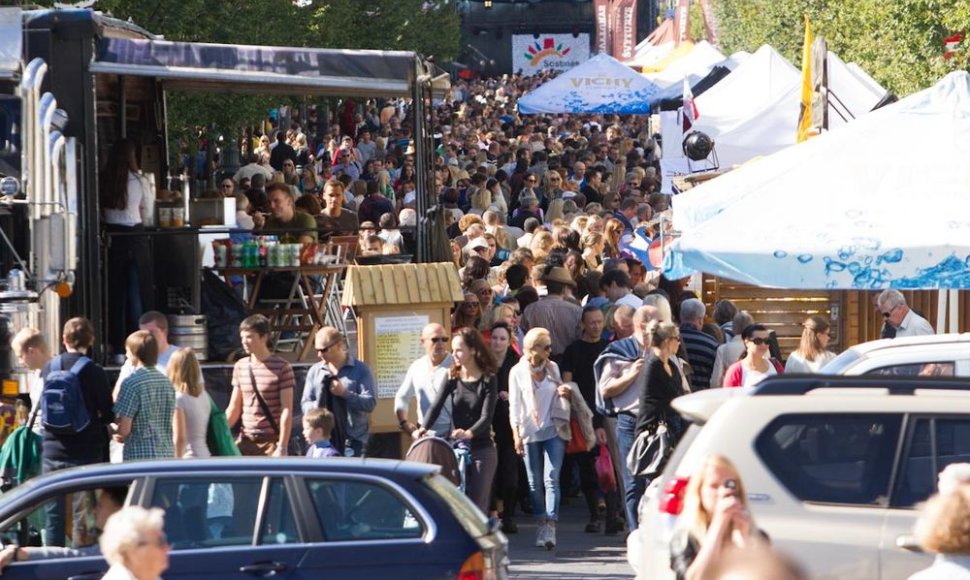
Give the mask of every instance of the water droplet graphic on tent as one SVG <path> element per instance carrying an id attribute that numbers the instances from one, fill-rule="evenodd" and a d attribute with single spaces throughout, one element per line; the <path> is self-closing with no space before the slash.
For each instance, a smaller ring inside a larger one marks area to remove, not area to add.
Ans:
<path id="1" fill-rule="evenodd" d="M 855 254 L 856 250 L 855 246 L 845 246 L 840 248 L 838 252 L 838 257 L 842 260 L 847 260 Z"/>
<path id="2" fill-rule="evenodd" d="M 833 260 L 827 257 L 825 259 L 824 257 L 826 274 L 828 275 L 835 272 L 841 272 L 846 270 L 847 266 L 845 263 Z"/>
<path id="3" fill-rule="evenodd" d="M 780 250 L 776 250 L 773 254 L 775 258 L 782 259 L 787 257 L 788 256 L 787 252 Z"/>
<path id="4" fill-rule="evenodd" d="M 797 257 L 797 259 L 800 263 L 805 264 L 809 263 L 813 260 L 813 256 L 809 254 L 802 254 Z"/>
<path id="5" fill-rule="evenodd" d="M 901 263 L 903 256 L 903 250 L 900 248 L 896 248 L 885 253 L 879 256 L 877 260 L 877 264 L 886 263 Z"/>

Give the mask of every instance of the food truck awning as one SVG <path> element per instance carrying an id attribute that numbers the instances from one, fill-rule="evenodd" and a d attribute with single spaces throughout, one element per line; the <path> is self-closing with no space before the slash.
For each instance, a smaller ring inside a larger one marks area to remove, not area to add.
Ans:
<path id="1" fill-rule="evenodd" d="M 138 39 L 102 38 L 99 42 L 97 57 L 90 67 L 92 73 L 151 77 L 160 79 L 166 89 L 239 93 L 295 93 L 308 95 L 374 97 L 412 96 L 416 75 L 430 74 L 432 69 L 416 53 L 400 51 L 375 51 L 229 45 Z"/>

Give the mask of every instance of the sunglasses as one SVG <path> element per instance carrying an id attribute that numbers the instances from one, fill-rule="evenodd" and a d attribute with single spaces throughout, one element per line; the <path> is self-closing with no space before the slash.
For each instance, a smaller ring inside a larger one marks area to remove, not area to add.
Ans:
<path id="1" fill-rule="evenodd" d="M 464 307 L 479 307 L 481 303 L 477 302 L 463 302 L 462 305 Z"/>
<path id="2" fill-rule="evenodd" d="M 889 311 L 885 311 L 881 312 L 881 313 L 883 317 L 888 319 L 892 314 L 898 306 L 897 304 L 896 306 L 892 307 Z"/>
<path id="3" fill-rule="evenodd" d="M 754 337 L 748 340 L 757 346 L 761 346 L 769 343 L 769 339 L 760 337 Z"/>
<path id="4" fill-rule="evenodd" d="M 434 337 L 427 340 L 431 341 L 429 342 L 436 343 L 447 343 L 449 338 L 445 337 Z"/>
<path id="5" fill-rule="evenodd" d="M 340 341 L 335 341 L 329 345 L 321 348 L 317 348 L 316 351 L 319 354 L 325 354 L 332 348 L 338 345 Z"/>

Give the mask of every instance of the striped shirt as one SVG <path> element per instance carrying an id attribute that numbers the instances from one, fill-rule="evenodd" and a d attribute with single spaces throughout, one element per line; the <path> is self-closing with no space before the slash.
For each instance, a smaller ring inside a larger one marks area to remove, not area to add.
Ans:
<path id="1" fill-rule="evenodd" d="M 282 408 L 280 392 L 288 389 L 293 390 L 295 383 L 294 372 L 289 362 L 278 356 L 272 356 L 263 361 L 259 361 L 252 357 L 241 359 L 235 363 L 232 379 L 232 386 L 241 390 L 243 408 L 242 417 L 243 432 L 249 435 L 257 435 L 272 436 L 277 434 L 272 424 L 265 416 L 254 389 L 257 389 L 273 416 L 276 426 L 279 427 Z M 256 385 L 252 385 L 255 377 Z"/>
<path id="2" fill-rule="evenodd" d="M 709 388 L 717 350 L 719 343 L 715 338 L 688 325 L 682 325 L 680 329 L 684 347 L 687 352 L 688 361 L 693 372 L 691 379 L 691 386 L 693 390 L 705 389 Z"/>

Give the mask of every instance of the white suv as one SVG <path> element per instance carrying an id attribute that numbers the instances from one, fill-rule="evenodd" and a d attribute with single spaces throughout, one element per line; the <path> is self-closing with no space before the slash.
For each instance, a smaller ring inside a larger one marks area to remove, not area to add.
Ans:
<path id="1" fill-rule="evenodd" d="M 947 334 L 875 340 L 857 345 L 843 352 L 824 367 L 821 372 L 827 374 L 850 375 L 878 374 L 887 375 L 925 375 L 970 377 L 970 333 L 963 334 Z"/>
<path id="2" fill-rule="evenodd" d="M 795 558 L 814 579 L 903 579 L 930 563 L 930 557 L 913 550 L 911 532 L 917 513 L 914 506 L 935 492 L 937 473 L 950 463 L 970 461 L 970 381 L 919 377 L 802 376 L 769 378 L 756 389 L 710 389 L 676 399 L 673 408 L 693 423 L 676 449 L 662 476 L 653 482 L 641 506 L 639 578 L 674 578 L 669 566 L 669 540 L 679 514 L 687 481 L 707 455 L 717 453 L 728 457 L 740 470 L 756 524 L 769 535 L 775 547 Z"/>

